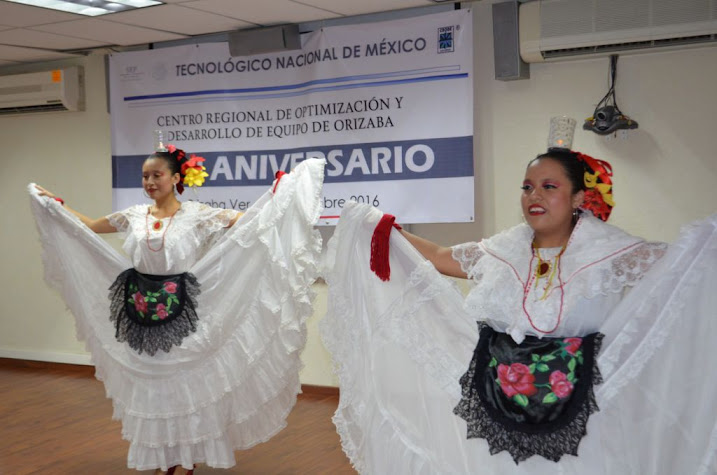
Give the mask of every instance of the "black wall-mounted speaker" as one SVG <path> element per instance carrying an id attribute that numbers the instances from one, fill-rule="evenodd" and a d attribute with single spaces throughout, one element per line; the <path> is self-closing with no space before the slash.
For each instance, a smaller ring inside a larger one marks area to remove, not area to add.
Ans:
<path id="1" fill-rule="evenodd" d="M 494 48 L 495 79 L 505 81 L 530 78 L 529 65 L 522 60 L 520 53 L 518 22 L 518 1 L 509 1 L 505 2 L 492 4 Z"/>
<path id="2" fill-rule="evenodd" d="M 291 50 L 296 50 L 301 48 L 299 29 L 298 25 L 293 24 L 279 26 L 237 31 L 230 33 L 228 39 L 230 54 L 232 57 L 243 56 Z"/>

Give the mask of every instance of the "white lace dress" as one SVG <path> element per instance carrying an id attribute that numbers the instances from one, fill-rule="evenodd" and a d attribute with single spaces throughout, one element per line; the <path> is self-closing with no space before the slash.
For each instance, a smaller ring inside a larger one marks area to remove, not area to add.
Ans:
<path id="1" fill-rule="evenodd" d="M 532 230 L 525 224 L 483 241 L 454 247 L 454 256 L 475 284 L 465 300 L 453 282 L 442 276 L 396 231 L 390 235 L 391 280 L 383 283 L 369 269 L 371 235 L 382 214 L 378 210 L 359 204 L 346 207 L 326 255 L 324 273 L 329 286 L 329 308 L 321 331 L 336 363 L 341 385 L 340 405 L 334 417 L 345 450 L 358 472 L 377 474 L 481 473 L 492 474 L 634 474 L 717 473 L 717 379 L 706 365 L 711 359 L 709 349 L 717 339 L 717 215 L 684 229 L 681 238 L 666 251 L 663 244 L 647 243 L 591 217 L 580 220 L 561 259 L 562 290 L 556 278 L 546 296 L 544 277 L 535 287 L 531 248 Z M 466 371 L 478 339 L 477 321 L 482 321 L 520 342 L 528 335 L 540 336 L 553 329 L 552 337 L 583 336 L 598 330 L 606 335 L 597 362 L 605 382 L 594 388 L 600 411 L 591 415 L 577 456 L 565 455 L 556 463 L 535 455 L 517 465 L 506 451 L 491 455 L 485 438 L 466 438 L 466 422 L 452 412 L 461 398 L 460 378 Z M 559 250 L 540 250 L 545 260 Z"/>
<path id="2" fill-rule="evenodd" d="M 147 206 L 135 206 L 108 217 L 113 226 L 125 233 L 124 249 L 130 260 L 118 253 L 55 201 L 38 196 L 32 184 L 29 190 L 44 252 L 43 257 L 47 282 L 60 292 L 75 317 L 78 337 L 85 341 L 99 379 L 103 381 L 114 408 L 113 417 L 122 421 L 122 436 L 131 442 L 127 466 L 141 470 L 180 464 L 189 469 L 197 462 L 224 469 L 235 465 L 234 449 L 245 449 L 268 439 L 283 428 L 300 388 L 298 373 L 301 366 L 299 354 L 305 343 L 305 320 L 311 314 L 312 284 L 321 247 L 320 235 L 312 228 L 319 216 L 324 161 L 307 160 L 281 179 L 275 193 L 268 191 L 229 229 L 225 228 L 236 213 L 186 201 L 171 221 L 166 217 L 160 230 L 153 230 L 154 218 L 147 215 Z M 118 274 L 130 267 L 147 274 L 164 275 L 191 272 L 199 280 L 201 292 L 197 299 L 198 328 L 168 352 L 140 353 L 115 339 L 115 328 L 109 318 L 108 289 Z"/>

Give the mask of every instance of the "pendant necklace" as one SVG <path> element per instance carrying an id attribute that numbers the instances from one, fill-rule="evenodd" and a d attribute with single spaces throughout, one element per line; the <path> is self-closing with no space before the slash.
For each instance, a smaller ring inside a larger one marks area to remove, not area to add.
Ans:
<path id="1" fill-rule="evenodd" d="M 538 248 L 532 242 L 532 256 L 530 261 L 528 273 L 529 277 L 528 281 L 524 286 L 523 305 L 523 310 L 529 321 L 532 328 L 541 333 L 547 334 L 555 331 L 560 325 L 563 310 L 564 298 L 564 294 L 563 283 L 561 277 L 561 270 L 560 263 L 561 257 L 565 251 L 567 244 L 563 246 L 560 251 L 554 259 L 554 263 L 542 259 Z M 530 292 L 530 288 L 533 280 L 535 280 L 535 287 L 537 290 L 539 279 L 544 277 L 548 273 L 548 281 L 543 293 L 539 300 L 545 300 L 550 292 L 554 278 L 557 277 L 561 295 L 559 311 L 557 321 L 554 327 L 549 330 L 540 330 L 534 323 L 526 305 L 527 299 Z M 533 272 L 533 264 L 537 255 L 538 262 Z"/>
<path id="2" fill-rule="evenodd" d="M 160 247 L 155 249 L 150 244 L 150 233 L 148 220 L 150 215 L 151 207 L 148 208 L 145 221 L 146 229 L 146 240 L 147 246 L 151 251 L 156 252 L 161 251 L 164 247 L 165 241 L 165 237 L 168 230 L 172 223 L 173 219 L 177 212 L 181 209 L 181 204 L 170 217 L 170 219 L 162 234 L 162 238 Z M 158 219 L 153 223 L 152 228 L 153 230 L 158 231 L 162 229 L 163 225 L 161 219 Z"/>

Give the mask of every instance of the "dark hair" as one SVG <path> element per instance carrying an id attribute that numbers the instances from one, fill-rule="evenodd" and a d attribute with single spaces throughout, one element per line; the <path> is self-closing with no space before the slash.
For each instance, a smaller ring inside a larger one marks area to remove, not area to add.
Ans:
<path id="1" fill-rule="evenodd" d="M 528 163 L 528 167 L 538 160 L 543 159 L 549 159 L 554 161 L 561 165 L 569 179 L 572 185 L 572 194 L 587 190 L 585 183 L 585 175 L 586 167 L 583 161 L 579 160 L 577 153 L 569 150 L 557 149 L 549 149 L 548 152 L 539 155 Z"/>
<path id="2" fill-rule="evenodd" d="M 156 152 L 149 156 L 146 160 L 153 159 L 161 159 L 165 161 L 172 174 L 172 175 L 179 172 L 181 176 L 181 167 L 182 161 L 178 160 L 175 155 L 168 152 Z"/>

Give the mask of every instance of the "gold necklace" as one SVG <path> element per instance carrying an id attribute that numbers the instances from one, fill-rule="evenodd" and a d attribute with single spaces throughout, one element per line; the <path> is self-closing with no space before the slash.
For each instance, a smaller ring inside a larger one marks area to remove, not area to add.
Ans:
<path id="1" fill-rule="evenodd" d="M 562 256 L 566 249 L 567 244 L 563 246 L 557 256 L 549 261 L 544 261 L 540 254 L 539 248 L 538 248 L 533 241 L 532 248 L 534 257 L 537 256 L 538 263 L 535 268 L 535 289 L 537 290 L 539 282 L 539 279 L 549 273 L 547 285 L 544 289 L 543 295 L 538 300 L 545 300 L 551 290 L 554 278 L 559 268 L 561 256 Z M 550 263 L 554 258 L 555 264 Z"/>

